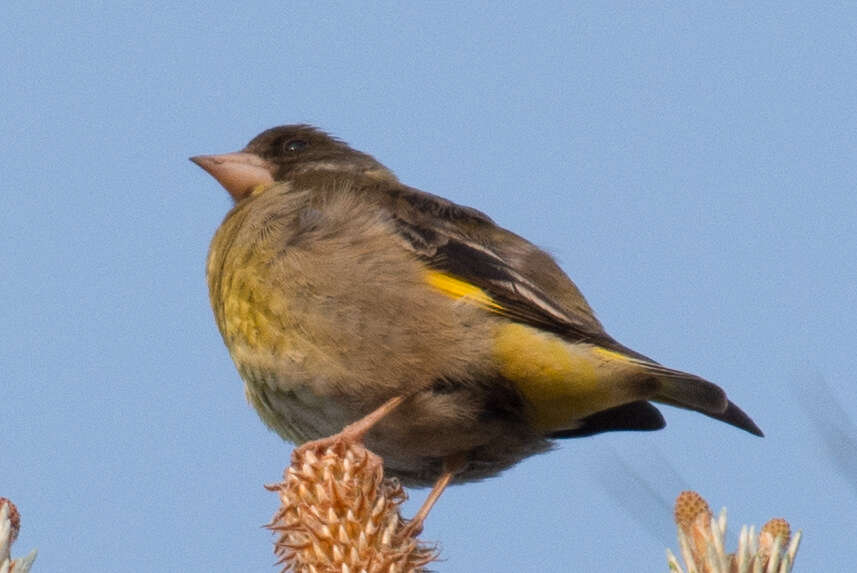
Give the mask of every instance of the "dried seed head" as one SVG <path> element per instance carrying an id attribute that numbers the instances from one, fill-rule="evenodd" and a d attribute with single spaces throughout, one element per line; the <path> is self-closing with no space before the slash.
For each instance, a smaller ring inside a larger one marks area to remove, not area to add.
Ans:
<path id="1" fill-rule="evenodd" d="M 782 546 L 784 547 L 788 545 L 791 536 L 790 525 L 784 518 L 772 518 L 763 526 L 760 535 L 769 535 L 773 540 L 779 537 L 783 537 Z"/>
<path id="2" fill-rule="evenodd" d="M 711 511 L 706 501 L 695 491 L 688 490 L 680 493 L 675 502 L 674 517 L 676 524 L 683 528 L 688 528 L 696 521 L 700 515 L 705 515 L 706 521 L 711 519 L 712 515 Z"/>
<path id="3" fill-rule="evenodd" d="M 679 528 L 687 538 L 690 552 L 696 562 L 702 562 L 706 559 L 707 549 L 712 539 L 711 522 L 712 514 L 706 501 L 697 493 L 693 491 L 682 491 L 675 501 L 674 518 Z"/>
<path id="4" fill-rule="evenodd" d="M 752 571 L 775 571 L 789 573 L 792 569 L 801 535 L 798 531 L 791 540 L 789 524 L 783 519 L 772 519 L 763 528 L 758 537 L 753 534 L 753 528 L 742 528 L 737 551 L 733 554 L 725 553 L 726 518 L 725 509 L 715 521 L 708 505 L 700 495 L 690 490 L 679 494 L 675 507 L 675 520 L 678 526 L 679 545 L 688 571 L 703 573 L 748 573 Z M 668 551 L 668 562 L 671 571 L 681 573 L 685 571 L 672 553 Z"/>
<path id="5" fill-rule="evenodd" d="M 4 497 L 0 497 L 0 509 L 5 505 L 8 506 L 8 519 L 10 523 L 9 546 L 16 541 L 20 528 L 20 515 L 15 505 L 8 499 Z"/>
<path id="6" fill-rule="evenodd" d="M 791 537 L 791 533 L 789 524 L 784 518 L 773 518 L 766 523 L 762 528 L 759 535 L 758 548 L 758 554 L 763 563 L 767 563 L 775 553 L 775 545 L 778 539 L 780 540 L 777 551 L 780 555 L 785 551 L 788 546 Z"/>
<path id="7" fill-rule="evenodd" d="M 281 483 L 268 488 L 278 492 L 281 500 L 281 507 L 268 527 L 277 534 L 275 552 L 287 571 L 303 572 L 333 570 L 378 573 L 418 571 L 436 557 L 435 551 L 425 546 L 409 533 L 398 509 L 407 497 L 397 480 L 384 478 L 382 460 L 359 443 L 339 441 L 328 447 L 305 446 L 297 449 Z"/>

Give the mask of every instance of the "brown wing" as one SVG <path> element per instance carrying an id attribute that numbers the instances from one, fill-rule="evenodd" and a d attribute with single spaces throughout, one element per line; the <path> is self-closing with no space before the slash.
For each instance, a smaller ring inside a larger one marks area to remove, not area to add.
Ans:
<path id="1" fill-rule="evenodd" d="M 570 340 L 590 342 L 638 358 L 649 360 L 612 339 L 604 330 L 580 291 L 549 255 L 521 237 L 496 225 L 489 217 L 479 211 L 412 188 L 401 186 L 388 191 L 391 211 L 401 237 L 429 266 L 482 289 L 499 305 L 494 311 L 516 321 L 546 330 Z"/>

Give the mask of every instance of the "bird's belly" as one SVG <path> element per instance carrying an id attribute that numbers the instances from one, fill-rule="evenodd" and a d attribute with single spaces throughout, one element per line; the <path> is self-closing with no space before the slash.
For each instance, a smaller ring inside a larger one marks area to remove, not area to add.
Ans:
<path id="1" fill-rule="evenodd" d="M 429 485 L 442 473 L 444 461 L 450 456 L 463 455 L 468 463 L 456 477 L 456 481 L 478 480 L 498 473 L 525 457 L 545 450 L 549 445 L 542 435 L 530 428 L 518 414 L 492 410 L 491 403 L 509 404 L 513 397 L 496 395 L 503 387 L 498 383 L 482 386 L 468 383 L 419 390 L 378 424 L 366 437 L 366 445 L 383 458 L 388 475 L 398 477 L 407 485 Z M 333 435 L 379 406 L 385 399 L 401 393 L 395 392 L 369 404 L 361 403 L 352 396 L 321 391 L 320 380 L 285 377 L 281 362 L 277 374 L 244 366 L 239 369 L 244 379 L 247 398 L 267 425 L 285 439 L 296 444 Z"/>
<path id="2" fill-rule="evenodd" d="M 272 375 L 253 375 L 242 372 L 245 382 L 245 396 L 265 423 L 282 437 L 291 442 L 297 444 L 335 434 L 354 418 L 355 414 L 336 400 L 318 394 L 312 390 L 308 384 L 298 383 L 283 384 Z"/>

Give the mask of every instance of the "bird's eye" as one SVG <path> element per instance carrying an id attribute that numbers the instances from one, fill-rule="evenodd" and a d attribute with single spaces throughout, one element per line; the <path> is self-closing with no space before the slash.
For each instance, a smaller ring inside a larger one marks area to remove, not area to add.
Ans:
<path id="1" fill-rule="evenodd" d="M 284 150 L 290 152 L 296 152 L 302 150 L 308 146 L 308 141 L 296 139 L 287 141 L 284 145 Z"/>

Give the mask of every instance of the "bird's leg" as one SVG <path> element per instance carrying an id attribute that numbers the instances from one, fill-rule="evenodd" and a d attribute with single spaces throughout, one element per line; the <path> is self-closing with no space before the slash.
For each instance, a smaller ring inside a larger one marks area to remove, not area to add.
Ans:
<path id="1" fill-rule="evenodd" d="M 383 418 L 390 413 L 406 399 L 402 396 L 397 396 L 390 399 L 372 412 L 359 420 L 347 426 L 338 435 L 347 441 L 362 441 L 366 433 Z"/>
<path id="2" fill-rule="evenodd" d="M 415 515 L 406 526 L 406 533 L 410 535 L 416 536 L 422 531 L 424 522 L 434 505 L 456 474 L 462 469 L 466 462 L 464 455 L 453 455 L 444 459 L 443 466 L 443 472 L 432 488 L 423 504 Z"/>
<path id="3" fill-rule="evenodd" d="M 371 428 L 403 402 L 405 397 L 401 396 L 397 396 L 390 399 L 368 415 L 347 426 L 341 431 L 335 435 L 307 442 L 296 448 L 295 452 L 304 451 L 311 449 L 318 449 L 322 450 L 332 446 L 338 443 L 343 444 L 349 444 L 360 443 Z M 292 454 L 294 460 L 295 453 Z"/>

